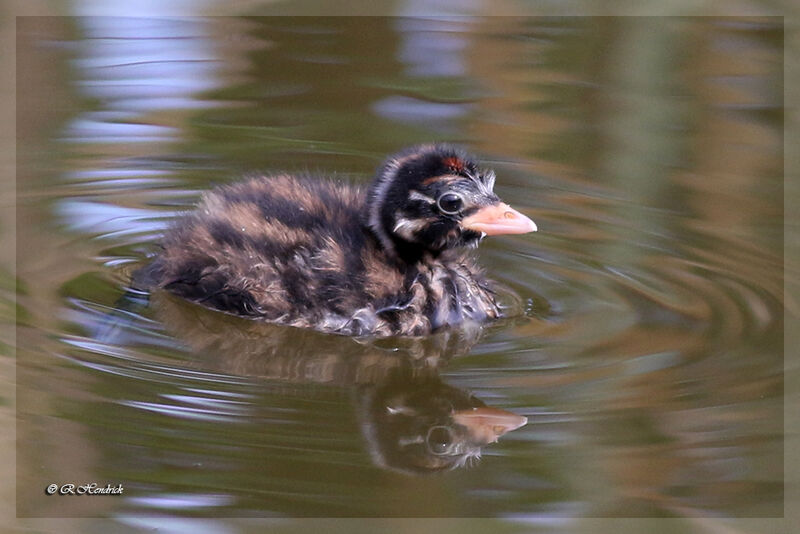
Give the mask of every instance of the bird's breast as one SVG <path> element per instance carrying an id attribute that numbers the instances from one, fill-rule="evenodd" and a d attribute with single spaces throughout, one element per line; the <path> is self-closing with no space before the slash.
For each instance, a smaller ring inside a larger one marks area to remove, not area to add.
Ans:
<path id="1" fill-rule="evenodd" d="M 460 265 L 451 266 L 444 264 L 438 264 L 421 271 L 417 282 L 423 290 L 415 292 L 424 300 L 420 307 L 429 320 L 431 330 L 449 326 L 456 326 L 468 321 L 482 322 L 488 319 L 497 317 L 498 311 L 491 293 L 483 286 L 478 278 L 468 269 Z"/>

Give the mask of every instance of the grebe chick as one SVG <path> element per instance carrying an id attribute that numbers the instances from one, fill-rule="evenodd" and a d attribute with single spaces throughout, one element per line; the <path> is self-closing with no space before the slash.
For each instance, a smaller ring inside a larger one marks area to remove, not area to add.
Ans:
<path id="1" fill-rule="evenodd" d="M 491 281 L 486 279 L 469 252 L 487 235 L 528 233 L 537 229 L 532 220 L 500 201 L 493 191 L 495 173 L 478 169 L 472 158 L 453 146 L 438 144 L 413 147 L 388 158 L 367 190 L 350 185 L 287 175 L 260 176 L 217 188 L 204 194 L 196 210 L 180 218 L 162 239 L 163 250 L 137 277 L 151 288 L 161 288 L 203 305 L 237 315 L 283 324 L 354 336 L 424 335 L 441 328 L 456 326 L 468 321 L 481 323 L 504 315 Z"/>

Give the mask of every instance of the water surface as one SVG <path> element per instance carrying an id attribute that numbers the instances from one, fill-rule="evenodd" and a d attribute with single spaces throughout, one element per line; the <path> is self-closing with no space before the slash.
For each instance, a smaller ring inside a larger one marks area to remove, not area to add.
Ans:
<path id="1" fill-rule="evenodd" d="M 106 516 L 134 526 L 143 517 L 496 517 L 560 528 L 564 519 L 586 517 L 772 517 L 783 515 L 782 29 L 777 20 L 642 18 L 217 18 L 202 19 L 20 19 L 19 63 L 29 89 L 20 99 L 20 173 L 18 177 L 19 398 L 20 434 L 18 498 L 20 516 Z M 497 193 L 538 222 L 539 233 L 488 239 L 478 252 L 487 271 L 522 297 L 522 315 L 476 332 L 372 343 L 260 325 L 210 312 L 162 295 L 145 308 L 123 298 L 132 272 L 156 252 L 160 231 L 209 188 L 257 170 L 310 172 L 367 184 L 384 155 L 410 144 L 432 141 L 459 142 L 497 171 Z M 376 450 L 373 407 L 422 390 L 433 413 L 463 397 L 528 418 L 528 422 L 447 473 L 411 475 Z M 123 484 L 123 497 L 58 500 L 42 494 L 48 482 Z M 35 83 L 47 71 L 51 83 Z"/>

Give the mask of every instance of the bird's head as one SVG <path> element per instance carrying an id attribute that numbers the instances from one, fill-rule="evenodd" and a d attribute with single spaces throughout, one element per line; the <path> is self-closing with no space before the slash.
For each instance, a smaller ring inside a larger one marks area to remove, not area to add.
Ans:
<path id="1" fill-rule="evenodd" d="M 437 255 L 446 250 L 459 247 L 476 247 L 486 235 L 518 234 L 536 231 L 537 227 L 531 219 L 502 202 L 493 191 L 495 176 L 494 171 L 479 169 L 473 159 L 456 147 L 438 144 L 413 147 L 390 157 L 380 168 L 368 192 L 366 222 L 386 250 L 404 258 L 420 257 L 425 252 Z"/>

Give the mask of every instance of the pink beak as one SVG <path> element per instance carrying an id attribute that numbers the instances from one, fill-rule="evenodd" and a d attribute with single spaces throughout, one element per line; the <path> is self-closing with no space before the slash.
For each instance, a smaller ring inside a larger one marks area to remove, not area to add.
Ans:
<path id="1" fill-rule="evenodd" d="M 479 407 L 455 412 L 452 417 L 455 422 L 467 428 L 470 437 L 474 442 L 484 444 L 495 442 L 499 437 L 508 432 L 527 424 L 527 418 L 499 409 L 487 407 Z"/>
<path id="2" fill-rule="evenodd" d="M 498 203 L 480 209 L 479 211 L 463 219 L 462 223 L 462 227 L 477 232 L 481 232 L 487 235 L 520 234 L 537 231 L 537 226 L 530 218 L 515 210 L 505 203 Z"/>

